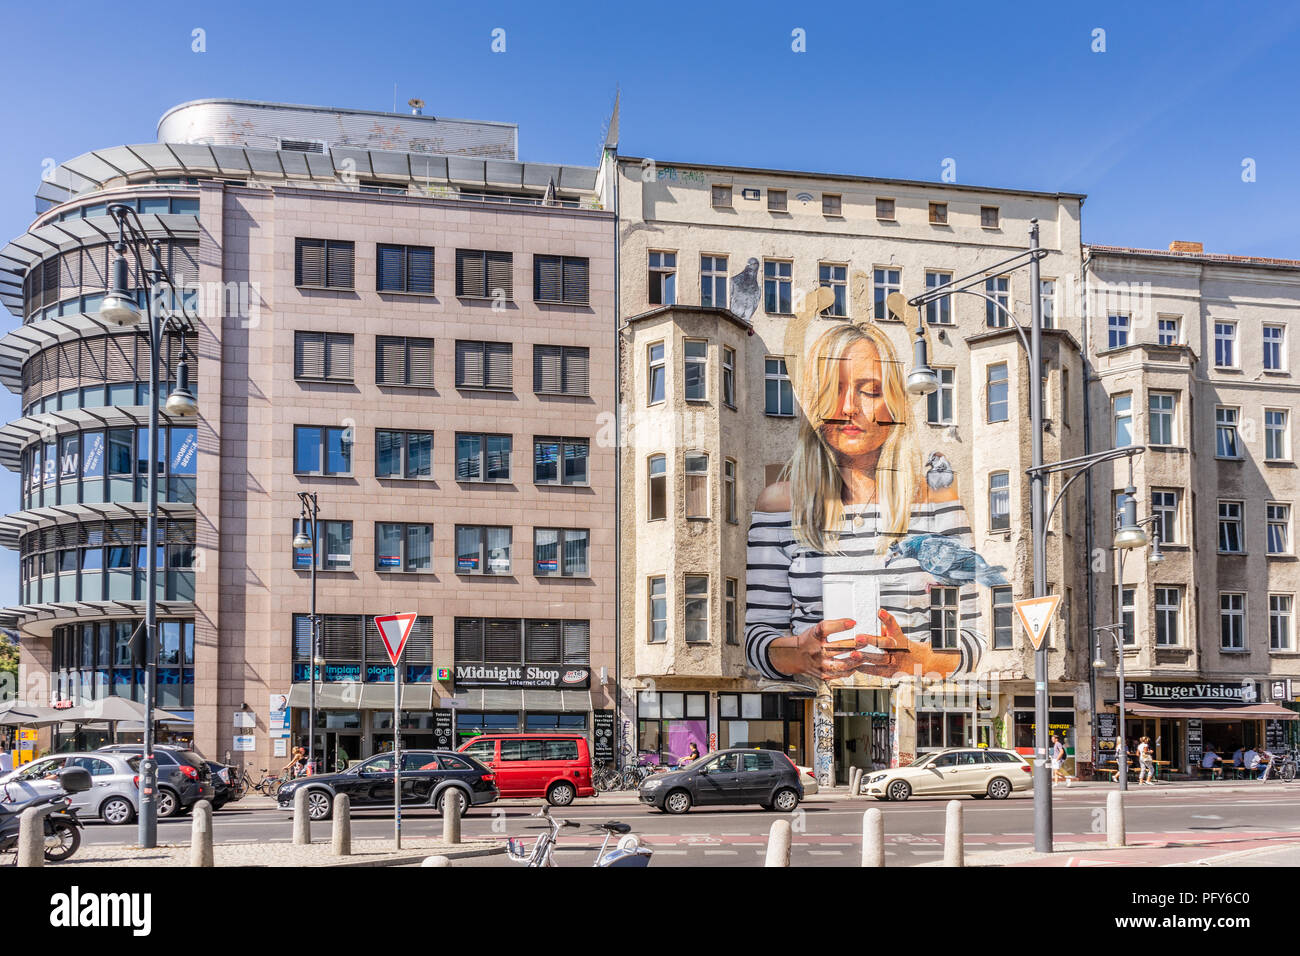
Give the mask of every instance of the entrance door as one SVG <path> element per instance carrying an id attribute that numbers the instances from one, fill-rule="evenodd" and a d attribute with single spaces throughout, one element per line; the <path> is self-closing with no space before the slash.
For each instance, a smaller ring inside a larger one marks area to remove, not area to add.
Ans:
<path id="1" fill-rule="evenodd" d="M 349 763 L 361 759 L 361 736 L 359 732 L 346 732 L 326 731 L 322 758 L 327 772 L 340 772 L 346 769 Z"/>

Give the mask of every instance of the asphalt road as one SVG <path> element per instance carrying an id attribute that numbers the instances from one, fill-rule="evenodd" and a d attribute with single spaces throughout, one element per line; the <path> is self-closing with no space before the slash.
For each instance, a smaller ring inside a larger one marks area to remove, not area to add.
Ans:
<path id="1" fill-rule="evenodd" d="M 585 824 L 609 820 L 627 822 L 656 852 L 654 865 L 751 866 L 761 860 L 772 821 L 784 815 L 746 806 L 699 810 L 675 817 L 634 805 L 602 805 L 599 796 L 553 812 L 557 816 Z M 790 816 L 794 829 L 792 865 L 858 865 L 863 811 L 875 806 L 884 812 L 887 862 L 892 866 L 910 866 L 941 858 L 947 799 L 917 799 L 900 804 L 865 800 L 817 801 L 815 797 Z M 1175 833 L 1191 839 L 1209 833 L 1293 833 L 1300 839 L 1300 790 L 1295 792 L 1217 793 L 1210 790 L 1173 793 L 1130 791 L 1125 805 L 1130 839 L 1142 840 Z M 1032 846 L 1032 797 L 1027 793 L 999 802 L 964 799 L 967 852 Z M 246 841 L 269 842 L 291 840 L 291 816 L 256 797 L 216 812 L 213 833 L 218 843 Z M 1097 839 L 1104 834 L 1105 790 L 1063 790 L 1054 795 L 1055 837 L 1060 842 Z M 502 805 L 474 809 L 463 821 L 464 838 L 534 839 L 539 832 L 533 806 Z M 563 865 L 589 865 L 604 835 L 585 828 L 562 831 L 558 860 Z M 392 811 L 353 811 L 353 839 L 391 837 Z M 88 844 L 134 844 L 136 826 L 112 826 L 88 820 L 84 837 Z M 409 836 L 435 836 L 441 833 L 441 819 L 431 810 L 403 810 L 403 834 Z M 159 822 L 159 842 L 189 842 L 189 817 Z M 315 839 L 329 839 L 329 823 L 313 826 Z M 499 857 L 482 859 L 481 865 L 513 866 L 509 860 Z"/>

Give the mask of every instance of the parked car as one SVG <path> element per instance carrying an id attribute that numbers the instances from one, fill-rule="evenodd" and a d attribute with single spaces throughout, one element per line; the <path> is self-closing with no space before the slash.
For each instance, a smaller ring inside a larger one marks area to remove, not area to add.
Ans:
<path id="1" fill-rule="evenodd" d="M 60 771 L 70 768 L 86 769 L 92 778 L 90 788 L 74 794 L 71 806 L 82 817 L 97 817 L 111 824 L 130 824 L 138 812 L 138 758 L 127 755 L 94 752 L 56 754 L 34 760 L 0 777 L 0 798 L 6 803 L 18 803 L 63 792 L 58 777 Z"/>
<path id="2" fill-rule="evenodd" d="M 731 749 L 712 753 L 678 770 L 652 775 L 641 783 L 639 793 L 641 802 L 669 813 L 682 814 L 697 806 L 756 804 L 767 810 L 793 811 L 804 797 L 804 791 L 799 772 L 790 759 L 780 752 L 751 749 Z"/>
<path id="3" fill-rule="evenodd" d="M 1032 766 L 1013 750 L 950 748 L 925 754 L 907 766 L 868 775 L 863 791 L 879 800 L 905 801 L 914 794 L 922 796 L 967 794 L 976 798 L 1006 799 L 1013 792 L 1032 788 Z"/>
<path id="4" fill-rule="evenodd" d="M 472 807 L 494 802 L 498 796 L 493 773 L 471 756 L 444 751 L 402 750 L 402 806 L 429 806 L 441 813 L 447 799 L 459 799 L 462 814 Z M 294 779 L 281 786 L 277 794 L 278 808 L 292 811 L 297 791 L 306 789 L 308 814 L 311 820 L 328 820 L 332 815 L 335 794 L 348 794 L 352 808 L 392 808 L 394 800 L 393 753 L 384 753 L 357 763 L 340 773 L 313 775 Z"/>
<path id="5" fill-rule="evenodd" d="M 472 756 L 491 769 L 496 776 L 498 789 L 503 798 L 522 798 L 545 797 L 552 806 L 568 806 L 577 797 L 595 796 L 587 737 L 579 734 L 543 733 L 491 734 L 478 736 L 460 747 L 458 751 Z"/>
<path id="6" fill-rule="evenodd" d="M 229 766 L 212 761 L 206 761 L 211 775 L 214 788 L 214 795 L 212 799 L 212 804 L 214 811 L 229 803 L 237 801 L 243 797 L 243 790 L 234 785 L 232 770 Z"/>
<path id="7" fill-rule="evenodd" d="M 179 746 L 159 744 L 154 749 L 158 767 L 158 792 L 156 796 L 157 817 L 161 819 L 187 813 L 199 799 L 213 800 L 215 791 L 207 761 L 191 749 Z M 143 754 L 140 744 L 114 744 L 99 749 L 96 754 L 113 753 L 129 756 Z"/>
<path id="8" fill-rule="evenodd" d="M 804 798 L 817 794 L 819 791 L 819 786 L 814 771 L 809 767 L 800 766 L 796 764 L 796 769 L 799 775 L 800 781 L 804 789 Z"/>

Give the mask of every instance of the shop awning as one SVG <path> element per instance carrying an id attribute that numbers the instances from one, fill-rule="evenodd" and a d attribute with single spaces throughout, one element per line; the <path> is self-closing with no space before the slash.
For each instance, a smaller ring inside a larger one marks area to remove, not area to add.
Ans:
<path id="1" fill-rule="evenodd" d="M 337 683 L 318 683 L 316 687 L 316 709 L 347 710 L 391 710 L 393 705 L 393 685 L 389 683 L 364 684 L 357 682 L 341 682 Z M 413 711 L 438 709 L 442 705 L 432 683 L 404 683 L 401 690 L 401 709 Z M 288 705 L 294 708 L 306 708 L 310 706 L 310 682 L 298 682 L 291 686 Z"/>
<path id="2" fill-rule="evenodd" d="M 1300 714 L 1280 706 L 1268 704 L 1218 706 L 1160 705 L 1133 702 L 1125 702 L 1125 712 L 1131 716 L 1157 718 L 1186 718 L 1252 720 L 1267 719 L 1290 720 L 1300 719 Z"/>
<path id="3" fill-rule="evenodd" d="M 461 708 L 471 711 L 492 711 L 496 710 L 513 711 L 554 711 L 587 712 L 592 710 L 590 690 L 570 690 L 566 691 L 519 689 L 477 689 L 461 691 L 455 695 Z"/>

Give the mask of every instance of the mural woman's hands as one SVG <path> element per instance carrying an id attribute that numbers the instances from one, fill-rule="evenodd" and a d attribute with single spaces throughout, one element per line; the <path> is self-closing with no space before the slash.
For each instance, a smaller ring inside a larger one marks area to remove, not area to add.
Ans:
<path id="1" fill-rule="evenodd" d="M 769 660 L 776 670 L 789 675 L 806 674 L 826 680 L 848 676 L 861 669 L 868 656 L 857 649 L 875 643 L 877 639 L 870 635 L 847 636 L 833 639 L 832 635 L 850 630 L 857 623 L 852 619 L 832 619 L 823 621 L 797 635 L 786 635 L 776 639 L 769 645 Z M 842 660 L 837 656 L 849 652 Z"/>
<path id="2" fill-rule="evenodd" d="M 857 634 L 857 647 L 871 645 L 885 654 L 870 654 L 864 663 L 855 668 L 856 672 L 891 678 L 901 673 L 911 675 L 933 675 L 950 676 L 960 664 L 960 654 L 956 651 L 935 651 L 928 643 L 913 641 L 904 636 L 895 618 L 885 609 L 879 611 L 881 635 Z"/>

